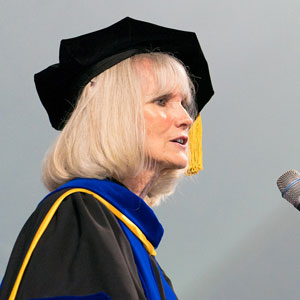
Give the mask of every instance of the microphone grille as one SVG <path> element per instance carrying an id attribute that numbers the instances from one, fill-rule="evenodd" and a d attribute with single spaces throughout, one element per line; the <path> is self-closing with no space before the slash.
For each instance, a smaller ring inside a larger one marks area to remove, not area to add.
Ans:
<path id="1" fill-rule="evenodd" d="M 282 197 L 286 199 L 289 202 L 296 207 L 299 203 L 300 189 L 300 173 L 296 170 L 289 170 L 279 177 L 277 181 L 277 185 L 279 189 L 282 194 Z"/>

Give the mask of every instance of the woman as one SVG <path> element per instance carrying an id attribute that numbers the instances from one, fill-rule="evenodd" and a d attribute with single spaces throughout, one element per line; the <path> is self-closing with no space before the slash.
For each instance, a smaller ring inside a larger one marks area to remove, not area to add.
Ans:
<path id="1" fill-rule="evenodd" d="M 190 172 L 195 172 L 199 150 L 194 141 L 188 143 L 188 132 L 199 112 L 213 94 L 207 65 L 195 34 L 126 18 L 108 28 L 60 42 L 60 63 L 52 66 L 35 75 L 35 83 L 41 100 L 48 113 L 52 126 L 62 132 L 47 155 L 43 167 L 43 180 L 50 193 L 38 206 L 21 231 L 11 256 L 0 292 L 0 299 L 80 299 L 127 299 L 176 299 L 171 282 L 155 260 L 156 250 L 164 230 L 150 207 L 158 204 L 161 199 L 173 192 L 177 181 L 187 169 L 189 163 L 196 164 Z M 187 67 L 197 86 L 195 91 L 192 81 L 188 75 Z M 193 128 L 193 134 L 197 136 L 201 128 Z"/>

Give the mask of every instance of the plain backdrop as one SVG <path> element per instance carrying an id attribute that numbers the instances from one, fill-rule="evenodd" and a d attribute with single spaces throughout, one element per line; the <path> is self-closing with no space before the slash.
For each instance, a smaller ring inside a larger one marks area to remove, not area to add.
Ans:
<path id="1" fill-rule="evenodd" d="M 0 277 L 4 273 L 11 250 L 18 233 L 28 217 L 47 192 L 40 179 L 40 166 L 45 153 L 58 133 L 50 126 L 47 115 L 39 101 L 33 82 L 33 74 L 58 61 L 58 49 L 60 40 L 100 29 L 128 16 L 169 27 L 196 32 L 208 62 L 215 91 L 215 95 L 202 112 L 203 126 L 204 170 L 194 177 L 185 178 L 179 185 L 175 194 L 155 210 L 165 229 L 165 234 L 158 250 L 158 260 L 172 280 L 179 299 L 241 300 L 255 299 L 290 300 L 299 298 L 300 255 L 300 213 L 282 198 L 276 186 L 276 179 L 288 169 L 300 169 L 299 105 L 300 3 L 295 0 L 218 0 L 182 1 L 92 0 L 10 1 L 0 0 L 0 164 L 1 168 L 0 229 Z"/>

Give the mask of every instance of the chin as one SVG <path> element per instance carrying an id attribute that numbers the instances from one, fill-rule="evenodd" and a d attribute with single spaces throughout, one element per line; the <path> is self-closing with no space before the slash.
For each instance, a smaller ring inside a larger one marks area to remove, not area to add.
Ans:
<path id="1" fill-rule="evenodd" d="M 176 170 L 183 169 L 187 168 L 188 164 L 188 159 L 186 155 L 179 155 L 174 154 L 173 156 L 169 155 L 165 157 L 151 157 L 152 160 L 155 161 L 155 165 L 161 170 L 167 170 L 165 169 L 172 170 Z"/>
<path id="2" fill-rule="evenodd" d="M 188 160 L 187 156 L 183 155 L 180 155 L 176 160 L 176 157 L 174 157 L 173 163 L 175 167 L 175 169 L 185 169 L 188 165 Z"/>
<path id="3" fill-rule="evenodd" d="M 187 168 L 188 164 L 186 163 L 184 164 L 178 164 L 175 169 L 183 169 Z"/>
<path id="4" fill-rule="evenodd" d="M 182 160 L 170 160 L 166 162 L 163 163 L 164 167 L 164 169 L 175 169 L 173 170 L 179 169 L 183 169 L 187 168 L 188 164 L 188 161 L 186 160 L 180 159 Z"/>

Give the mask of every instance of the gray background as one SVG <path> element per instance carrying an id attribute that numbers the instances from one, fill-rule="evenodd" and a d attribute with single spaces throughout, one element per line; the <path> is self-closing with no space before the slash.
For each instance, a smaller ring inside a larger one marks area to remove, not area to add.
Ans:
<path id="1" fill-rule="evenodd" d="M 47 117 L 40 103 L 33 84 L 33 74 L 53 63 L 57 63 L 59 41 L 63 38 L 72 37 L 105 27 L 126 16 L 144 20 L 170 27 L 196 32 L 209 63 L 216 94 L 203 111 L 204 143 L 204 170 L 197 176 L 185 179 L 178 187 L 176 194 L 160 207 L 156 211 L 165 229 L 165 235 L 158 251 L 158 259 L 171 278 L 180 299 L 299 299 L 300 255 L 300 216 L 298 211 L 280 197 L 275 181 L 285 171 L 292 168 L 300 169 L 299 106 L 299 81 L 298 74 L 300 66 L 299 12 L 300 4 L 295 0 L 248 0 L 156 1 L 102 1 L 52 0 L 0 1 L 0 7 L 0 157 L 1 175 L 0 226 L 0 277 L 4 272 L 9 255 L 20 228 L 46 192 L 40 180 L 40 167 L 44 154 L 57 134 L 49 125 Z"/>

